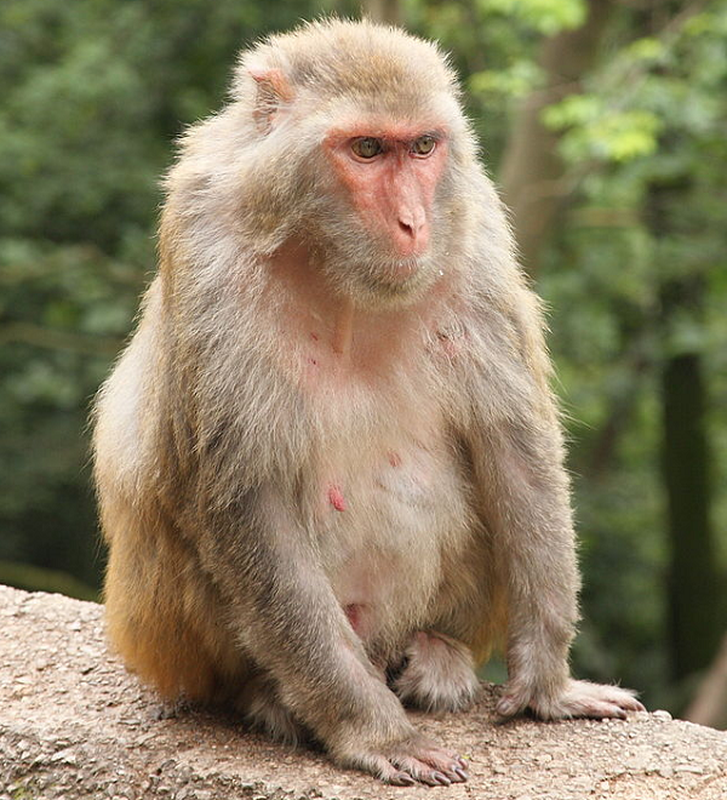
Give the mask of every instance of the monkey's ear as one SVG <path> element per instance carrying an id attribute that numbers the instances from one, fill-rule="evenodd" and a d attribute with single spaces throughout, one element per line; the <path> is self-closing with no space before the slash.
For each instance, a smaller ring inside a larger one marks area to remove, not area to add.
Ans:
<path id="1" fill-rule="evenodd" d="M 249 67 L 249 73 L 257 84 L 257 91 L 253 113 L 253 118 L 259 131 L 264 134 L 269 133 L 272 128 L 275 116 L 294 99 L 294 93 L 289 81 L 281 69 L 273 68 L 263 68 Z"/>

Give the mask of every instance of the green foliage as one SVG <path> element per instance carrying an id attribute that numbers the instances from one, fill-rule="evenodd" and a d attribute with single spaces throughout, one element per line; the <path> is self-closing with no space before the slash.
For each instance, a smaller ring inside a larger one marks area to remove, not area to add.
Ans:
<path id="1" fill-rule="evenodd" d="M 657 139 L 662 127 L 660 118 L 653 112 L 635 109 L 620 111 L 609 110 L 599 98 L 593 95 L 580 94 L 569 96 L 559 103 L 548 107 L 543 114 L 543 120 L 548 127 L 561 132 L 561 152 L 568 161 L 584 161 L 590 158 L 620 162 L 654 153 L 657 148 Z"/>
<path id="2" fill-rule="evenodd" d="M 586 16 L 587 4 L 582 0 L 478 0 L 479 6 L 487 13 L 498 13 L 514 21 L 521 21 L 541 33 L 547 35 L 552 35 L 564 29 L 575 28 L 583 24 Z"/>
<path id="3" fill-rule="evenodd" d="M 525 97 L 537 85 L 540 73 L 531 60 L 521 59 L 500 70 L 482 70 L 472 75 L 468 81 L 468 90 L 474 94 L 485 97 L 491 96 L 509 99 L 519 99 Z"/>
<path id="4" fill-rule="evenodd" d="M 91 399 L 130 329 L 140 293 L 154 266 L 154 228 L 160 196 L 158 182 L 172 156 L 172 139 L 188 124 L 222 103 L 236 50 L 268 29 L 289 26 L 311 13 L 311 4 L 300 0 L 263 7 L 252 0 L 159 0 L 120 2 L 116 0 L 3 0 L 0 11 L 0 277 L 0 558 L 66 571 L 97 587 L 103 566 L 89 481 L 86 423 Z M 34 588 L 51 588 L 44 574 L 25 572 L 39 579 Z"/>

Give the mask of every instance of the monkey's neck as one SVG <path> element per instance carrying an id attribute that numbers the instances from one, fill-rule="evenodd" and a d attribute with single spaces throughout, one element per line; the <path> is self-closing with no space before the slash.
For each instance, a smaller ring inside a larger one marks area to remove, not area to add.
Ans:
<path id="1" fill-rule="evenodd" d="M 351 361 L 354 313 L 354 304 L 352 299 L 336 292 L 323 274 L 309 245 L 299 239 L 291 238 L 272 255 L 269 262 L 271 274 L 283 281 L 296 300 L 299 311 L 301 306 L 310 314 L 311 318 L 324 326 L 337 362 L 341 366 L 349 366 Z M 311 334 L 317 339 L 318 335 Z"/>
<path id="2" fill-rule="evenodd" d="M 348 298 L 342 298 L 338 309 L 335 316 L 332 339 L 332 348 L 335 354 L 338 355 L 343 363 L 349 363 L 351 356 L 351 352 L 353 329 L 354 306 L 352 300 Z"/>

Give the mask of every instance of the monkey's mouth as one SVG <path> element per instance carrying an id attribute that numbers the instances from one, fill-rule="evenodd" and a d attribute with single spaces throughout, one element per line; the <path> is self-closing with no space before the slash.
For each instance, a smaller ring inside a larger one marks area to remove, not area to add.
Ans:
<path id="1" fill-rule="evenodd" d="M 420 264 L 418 260 L 414 258 L 398 260 L 392 264 L 384 277 L 390 284 L 405 284 L 416 277 L 420 269 Z"/>

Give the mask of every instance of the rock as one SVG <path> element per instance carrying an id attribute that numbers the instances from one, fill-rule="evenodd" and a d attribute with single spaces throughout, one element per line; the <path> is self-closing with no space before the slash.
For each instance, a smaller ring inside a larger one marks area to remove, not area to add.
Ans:
<path id="1" fill-rule="evenodd" d="M 671 719 L 665 712 L 633 714 L 628 720 L 603 724 L 585 719 L 547 724 L 523 718 L 500 724 L 492 711 L 497 688 L 483 684 L 481 700 L 470 713 L 442 716 L 412 714 L 421 730 L 461 753 L 469 761 L 470 783 L 438 789 L 387 787 L 362 774 L 338 770 L 320 753 L 277 745 L 244 729 L 237 718 L 202 710 L 184 710 L 170 716 L 159 713 L 160 704 L 153 692 L 141 686 L 108 651 L 103 636 L 102 607 L 57 595 L 31 594 L 0 586 L 0 800 L 23 797 L 47 800 L 79 800 L 83 798 L 193 800 L 284 800 L 383 800 L 437 796 L 443 800 L 531 798 L 535 800 L 658 800 L 677 797 L 722 800 L 727 796 L 727 733 Z"/>

